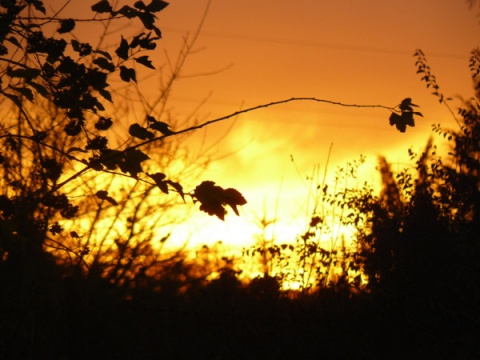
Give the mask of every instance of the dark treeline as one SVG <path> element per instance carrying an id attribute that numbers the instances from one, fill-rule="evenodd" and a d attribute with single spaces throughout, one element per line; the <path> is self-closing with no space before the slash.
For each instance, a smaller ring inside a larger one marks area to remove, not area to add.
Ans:
<path id="1" fill-rule="evenodd" d="M 163 170 L 182 154 L 177 141 L 186 130 L 175 130 L 164 114 L 166 110 L 145 104 L 145 122 L 130 125 L 126 141 L 112 146 L 108 131 L 123 114 L 108 115 L 108 103 L 118 101 L 108 82 L 113 77 L 130 86 L 137 86 L 136 65 L 154 68 L 147 54 L 162 37 L 154 19 L 168 4 L 160 0 L 113 9 L 107 0 L 92 5 L 95 21 L 139 20 L 145 31 L 127 40 L 122 37 L 116 50 L 108 52 L 69 37 L 79 19 L 49 17 L 41 0 L 0 1 L 0 31 L 2 120 L 0 127 L 0 359 L 283 359 L 354 358 L 377 359 L 480 359 L 480 53 L 473 51 L 469 62 L 476 93 L 457 112 L 452 111 L 420 49 L 415 54 L 422 79 L 456 119 L 459 128 L 450 130 L 434 125 L 434 134 L 451 146 L 450 154 L 437 154 L 432 136 L 421 155 L 410 153 L 414 168 L 394 174 L 385 158 L 378 159 L 384 189 L 378 194 L 369 188 L 347 189 L 329 195 L 327 186 L 317 188 L 325 194 L 320 200 L 343 210 L 339 222 L 355 228 L 355 251 L 320 248 L 317 235 L 327 224 L 323 213 L 312 213 L 308 230 L 290 244 L 262 244 L 246 253 L 264 265 L 266 275 L 252 279 L 243 278 L 241 260 L 206 251 L 192 260 L 182 249 L 172 254 L 162 251 L 169 234 L 155 238 L 162 224 L 173 224 L 172 218 L 157 216 L 178 205 L 170 200 L 161 203 L 152 194 L 171 199 L 173 195 L 199 203 L 200 209 L 223 220 L 229 208 L 236 212 L 246 201 L 236 189 L 220 187 L 208 180 L 187 191 L 169 173 L 146 171 L 150 160 Z M 402 132 L 415 125 L 416 106 L 408 97 L 396 108 L 382 107 L 391 111 L 390 124 Z M 299 290 L 282 290 L 291 273 L 271 270 L 294 263 L 304 279 Z M 46 36 L 42 28 L 57 25 L 56 35 Z M 126 179 L 120 186 L 111 179 Z M 168 96 L 169 82 L 161 99 Z M 174 70 L 171 81 L 179 76 Z M 118 231 L 114 226 L 127 224 Z"/>

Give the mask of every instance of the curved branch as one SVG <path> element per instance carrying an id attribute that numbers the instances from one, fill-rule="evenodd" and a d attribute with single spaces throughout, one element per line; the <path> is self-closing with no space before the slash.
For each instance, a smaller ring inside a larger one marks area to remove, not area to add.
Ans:
<path id="1" fill-rule="evenodd" d="M 161 140 L 167 137 L 176 135 L 200 129 L 209 125 L 219 122 L 224 121 L 242 114 L 262 109 L 291 102 L 303 101 L 307 101 L 325 103 L 346 107 L 367 108 L 379 108 L 388 110 L 392 112 L 395 112 L 395 107 L 390 107 L 382 105 L 373 105 L 351 104 L 328 100 L 315 98 L 316 97 L 292 97 L 292 98 L 275 101 L 269 103 L 263 104 L 240 110 L 225 116 L 207 121 L 198 125 L 193 126 L 177 131 L 147 140 L 127 148 L 130 149 L 135 149 L 150 143 Z"/>

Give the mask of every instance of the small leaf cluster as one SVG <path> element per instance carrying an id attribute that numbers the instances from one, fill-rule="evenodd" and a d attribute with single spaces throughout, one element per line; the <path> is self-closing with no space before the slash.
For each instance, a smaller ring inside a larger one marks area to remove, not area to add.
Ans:
<path id="1" fill-rule="evenodd" d="M 208 214 L 217 216 L 219 219 L 224 220 L 226 213 L 225 205 L 228 205 L 238 216 L 239 214 L 237 206 L 245 205 L 247 202 L 243 196 L 238 190 L 231 188 L 224 189 L 216 184 L 212 181 L 205 181 L 196 187 L 193 193 L 194 199 L 200 203 L 200 209 Z"/>
<path id="2" fill-rule="evenodd" d="M 168 194 L 169 192 L 169 186 L 173 188 L 182 198 L 185 202 L 185 196 L 182 185 L 178 183 L 166 178 L 167 177 L 164 173 L 158 172 L 154 174 L 148 174 L 155 182 L 156 184 L 163 193 Z"/>
<path id="3" fill-rule="evenodd" d="M 421 116 L 423 117 L 422 113 L 417 111 L 412 110 L 414 107 L 418 107 L 418 105 L 412 103 L 412 98 L 406 98 L 398 105 L 399 113 L 395 112 L 392 112 L 389 121 L 391 126 L 395 125 L 398 130 L 403 133 L 406 131 L 407 126 L 415 127 L 414 115 Z"/>
<path id="4" fill-rule="evenodd" d="M 162 0 L 153 0 L 147 5 L 141 0 L 135 2 L 133 7 L 126 5 L 115 11 L 107 0 L 101 0 L 91 7 L 92 11 L 102 14 L 108 14 L 115 18 L 120 15 L 129 19 L 138 18 L 146 29 L 154 31 L 157 36 L 161 38 L 161 31 L 155 24 L 155 20 L 156 18 L 155 13 L 162 11 L 169 4 Z"/>
<path id="5" fill-rule="evenodd" d="M 164 122 L 156 120 L 156 118 L 150 115 L 147 115 L 148 126 L 146 127 L 141 125 L 137 123 L 130 125 L 129 130 L 129 134 L 134 137 L 141 140 L 151 140 L 155 138 L 155 134 L 154 131 L 159 131 L 162 135 L 167 136 L 173 135 L 175 133 L 170 129 L 170 125 Z"/>

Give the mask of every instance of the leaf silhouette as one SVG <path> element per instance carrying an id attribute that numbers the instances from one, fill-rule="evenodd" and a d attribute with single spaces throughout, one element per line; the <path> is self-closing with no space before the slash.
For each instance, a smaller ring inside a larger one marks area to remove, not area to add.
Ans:
<path id="1" fill-rule="evenodd" d="M 161 132 L 162 134 L 167 135 L 173 134 L 174 132 L 169 129 L 169 125 L 167 123 L 159 121 L 154 117 L 150 115 L 147 115 L 147 119 L 150 128 Z"/>
<path id="2" fill-rule="evenodd" d="M 405 111 L 413 111 L 413 108 L 411 107 L 418 107 L 418 105 L 413 104 L 411 98 L 407 98 L 403 99 L 399 106 L 400 110 Z"/>
<path id="3" fill-rule="evenodd" d="M 126 150 L 124 153 L 123 161 L 119 163 L 121 171 L 130 173 L 133 177 L 137 177 L 137 173 L 143 172 L 141 165 L 141 162 L 150 159 L 146 154 L 139 150 L 135 149 L 131 150 Z"/>
<path id="4" fill-rule="evenodd" d="M 128 82 L 131 80 L 133 80 L 134 82 L 138 81 L 136 79 L 136 73 L 134 69 L 125 67 L 126 66 L 120 66 L 120 76 L 123 81 Z"/>
<path id="5" fill-rule="evenodd" d="M 224 220 L 226 212 L 224 205 L 229 205 L 234 211 L 238 215 L 237 205 L 242 205 L 246 204 L 246 201 L 242 195 L 236 190 L 232 188 L 226 189 L 226 190 L 221 187 L 216 185 L 213 181 L 204 181 L 194 189 L 194 193 L 195 199 L 201 203 L 200 209 L 208 214 L 217 216 L 219 219 Z"/>
<path id="6" fill-rule="evenodd" d="M 31 89 L 23 87 L 17 87 L 11 86 L 12 89 L 26 97 L 28 100 L 32 101 L 34 100 L 34 96 L 32 91 L 31 90 Z"/>
<path id="7" fill-rule="evenodd" d="M 175 182 L 171 180 L 166 180 L 166 182 L 170 185 L 179 193 L 185 203 L 185 198 L 182 185 L 177 182 Z"/>
<path id="8" fill-rule="evenodd" d="M 137 123 L 133 123 L 129 128 L 129 134 L 134 137 L 141 139 L 141 140 L 145 140 L 154 138 L 154 134 L 143 127 Z"/>
<path id="9" fill-rule="evenodd" d="M 395 125 L 397 129 L 401 132 L 405 132 L 406 130 L 406 124 L 404 121 L 404 120 L 401 115 L 394 113 L 392 113 L 389 119 L 390 120 L 390 124 L 391 126 Z"/>
<path id="10" fill-rule="evenodd" d="M 46 12 L 46 10 L 44 6 L 42 1 L 38 0 L 31 0 L 31 2 L 30 3 L 34 5 L 35 9 L 43 13 L 44 15 Z"/>
<path id="11" fill-rule="evenodd" d="M 137 1 L 134 3 L 134 7 L 141 10 L 145 10 L 146 8 L 145 3 L 144 5 L 143 1 Z"/>
<path id="12" fill-rule="evenodd" d="M 7 69 L 6 74 L 10 77 L 18 77 L 23 78 L 28 81 L 29 81 L 35 78 L 41 74 L 41 72 L 39 69 L 29 68 L 12 69 L 11 67 L 7 67 Z"/>
<path id="13" fill-rule="evenodd" d="M 45 98 L 48 98 L 48 91 L 43 85 L 30 81 L 26 82 L 33 88 L 42 96 Z"/>
<path id="14" fill-rule="evenodd" d="M 168 194 L 168 185 L 166 181 L 165 182 L 166 176 L 164 173 L 157 172 L 159 173 L 151 174 L 147 174 L 155 181 L 156 185 L 160 188 L 160 190 L 166 194 Z"/>
<path id="15" fill-rule="evenodd" d="M 160 132 L 165 135 L 170 135 L 174 133 L 173 131 L 169 129 L 169 125 L 167 123 L 159 121 L 154 120 L 156 119 L 150 120 L 153 117 L 149 117 L 150 123 L 149 122 L 149 127 Z"/>
<path id="16" fill-rule="evenodd" d="M 125 5 L 124 5 L 117 13 L 121 14 L 129 19 L 131 19 L 139 15 L 139 12 L 135 9 L 129 6 Z"/>
<path id="17" fill-rule="evenodd" d="M 101 155 L 90 159 L 89 166 L 94 169 L 99 171 L 102 170 L 102 165 L 111 170 L 115 170 L 118 168 L 125 173 L 130 173 L 132 177 L 136 178 L 138 173 L 143 172 L 141 165 L 143 161 L 150 159 L 146 154 L 139 150 L 135 149 L 131 149 L 124 151 L 113 150 L 104 148 L 106 149 L 101 149 Z"/>
<path id="18" fill-rule="evenodd" d="M 246 200 L 240 192 L 235 189 L 231 188 L 227 188 L 229 189 L 224 190 L 223 194 L 224 202 L 231 207 L 237 216 L 239 215 L 238 208 L 237 210 L 237 205 L 244 205 L 248 202 Z"/>
<path id="19" fill-rule="evenodd" d="M 421 116 L 423 117 L 422 113 L 413 110 L 414 107 L 418 107 L 418 105 L 412 103 L 412 98 L 404 98 L 398 106 L 400 110 L 400 114 L 396 113 L 397 112 L 392 112 L 389 118 L 389 122 L 391 126 L 395 125 L 398 130 L 403 133 L 406 132 L 407 126 L 415 127 L 414 115 Z"/>
<path id="20" fill-rule="evenodd" d="M 205 181 L 196 187 L 194 191 L 194 195 L 201 204 L 200 209 L 210 215 L 215 215 L 222 220 L 224 220 L 225 212 L 224 208 L 222 206 L 221 197 L 220 193 L 222 189 L 215 185 L 214 181 Z"/>
<path id="21" fill-rule="evenodd" d="M 166 179 L 166 175 L 164 173 L 158 172 L 159 173 L 151 174 L 146 174 L 149 176 L 153 179 L 162 192 L 166 194 L 170 193 L 169 192 L 168 185 L 172 186 L 180 195 L 185 202 L 184 192 L 183 191 L 183 187 L 178 183 L 168 179 Z"/>
<path id="22" fill-rule="evenodd" d="M 149 68 L 154 69 L 156 68 L 153 66 L 151 61 L 148 56 L 144 55 L 146 56 L 141 56 L 137 58 L 135 58 L 135 61 Z"/>
<path id="23" fill-rule="evenodd" d="M 166 2 L 161 0 L 152 0 L 150 4 L 147 7 L 148 10 L 152 12 L 158 12 L 162 10 L 170 4 Z"/>
<path id="24" fill-rule="evenodd" d="M 116 69 L 115 68 L 114 64 L 109 61 L 105 58 L 104 57 L 100 57 L 95 59 L 92 62 L 101 68 L 110 72 L 112 72 Z"/>
<path id="25" fill-rule="evenodd" d="M 71 32 L 75 27 L 75 21 L 72 19 L 66 19 L 60 21 L 60 28 L 56 31 L 61 34 Z"/>
<path id="26" fill-rule="evenodd" d="M 124 39 L 122 35 L 120 45 L 116 50 L 115 52 L 121 59 L 126 60 L 128 59 L 128 53 L 129 47 L 128 43 L 125 38 Z"/>
<path id="27" fill-rule="evenodd" d="M 112 8 L 107 0 L 102 0 L 91 6 L 91 10 L 95 12 L 100 13 L 112 12 L 113 9 Z"/>
<path id="28" fill-rule="evenodd" d="M 123 153 L 122 151 L 107 149 L 102 149 L 101 151 L 101 155 L 98 161 L 101 165 L 104 165 L 107 169 L 111 170 L 115 170 L 120 164 L 123 160 Z M 90 165 L 95 165 L 95 160 L 94 163 Z"/>

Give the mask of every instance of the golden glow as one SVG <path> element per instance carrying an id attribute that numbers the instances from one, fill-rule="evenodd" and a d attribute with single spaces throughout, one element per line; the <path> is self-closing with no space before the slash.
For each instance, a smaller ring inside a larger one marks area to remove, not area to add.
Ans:
<path id="1" fill-rule="evenodd" d="M 410 96 L 419 104 L 425 117 L 403 135 L 388 125 L 388 113 L 380 110 L 363 110 L 304 103 L 291 104 L 240 116 L 232 131 L 218 146 L 219 155 L 235 152 L 231 157 L 212 163 L 205 176 L 241 190 L 249 202 L 242 211 L 242 217 L 248 219 L 262 213 L 265 203 L 271 217 L 278 217 L 276 237 L 281 241 L 294 238 L 305 225 L 307 215 L 302 207 L 307 196 L 302 177 L 307 176 L 315 164 L 326 165 L 329 146 L 333 143 L 329 172 L 362 154 L 367 155 L 367 164 L 360 177 L 374 184 L 380 179 L 375 169 L 378 155 L 386 155 L 395 170 L 408 166 L 407 148 L 421 151 L 431 133 L 430 124 L 439 122 L 450 128 L 455 125 L 447 111 L 431 96 L 415 72 L 413 52 L 419 46 L 427 53 L 446 94 L 470 93 L 471 86 L 467 65 L 469 51 L 477 45 L 478 23 L 465 4 L 405 1 L 396 3 L 377 1 L 367 4 L 354 1 L 342 2 L 322 2 L 309 0 L 278 4 L 273 1 L 250 1 L 238 3 L 213 1 L 196 47 L 201 50 L 188 61 L 184 74 L 189 75 L 229 68 L 212 76 L 187 78 L 180 83 L 172 99 L 179 109 L 189 109 L 212 91 L 204 110 L 212 118 L 246 107 L 294 96 L 309 96 L 354 103 L 396 105 L 403 97 Z M 175 49 L 185 34 L 193 32 L 207 2 L 176 1 L 163 13 L 164 43 L 167 49 Z M 232 245 L 239 243 L 239 238 L 250 239 L 255 229 L 233 215 L 226 218 L 226 223 L 209 221 L 200 214 L 195 237 L 204 241 L 221 239 Z M 214 126 L 207 131 L 209 135 L 220 134 L 226 125 Z M 296 167 L 290 162 L 291 154 L 296 162 Z"/>
<path id="2" fill-rule="evenodd" d="M 244 1 L 212 1 L 204 25 L 179 78 L 175 83 L 165 112 L 179 123 L 186 121 L 194 113 L 197 120 L 210 120 L 247 107 L 298 96 L 309 96 L 347 103 L 397 105 L 404 97 L 412 97 L 425 117 L 403 134 L 390 127 L 388 120 L 389 112 L 379 109 L 356 109 L 304 102 L 293 103 L 249 113 L 232 120 L 213 125 L 192 135 L 186 144 L 195 152 L 214 143 L 213 161 L 204 173 L 187 180 L 194 186 L 204 180 L 213 180 L 223 187 L 234 187 L 243 193 L 249 203 L 241 209 L 241 218 L 229 213 L 224 223 L 199 211 L 193 212 L 184 226 L 172 228 L 171 240 L 178 245 L 186 243 L 193 247 L 222 241 L 227 248 L 238 249 L 252 246 L 259 231 L 253 222 L 263 215 L 278 221 L 269 228 L 268 236 L 278 241 L 292 241 L 306 228 L 312 207 L 307 204 L 309 193 L 305 180 L 316 163 L 331 176 L 337 167 L 364 154 L 367 162 L 357 182 L 367 181 L 375 185 L 379 179 L 375 169 L 378 155 L 385 155 L 395 170 L 408 166 L 407 148 L 422 150 L 431 132 L 431 123 L 441 123 L 449 128 L 455 126 L 450 115 L 429 93 L 415 72 L 413 53 L 416 48 L 422 48 L 428 56 L 439 83 L 447 96 L 472 93 L 467 61 L 469 51 L 478 45 L 478 20 L 464 3 L 408 0 L 397 2 L 378 0 L 367 2 L 306 0 L 285 2 L 248 0 Z M 167 55 L 174 60 L 187 39 L 192 39 L 208 1 L 174 0 L 160 16 L 163 38 L 155 62 L 168 69 Z M 157 76 L 140 83 L 140 89 L 154 98 L 161 87 Z M 299 284 L 289 282 L 288 288 L 295 289 Z"/>

